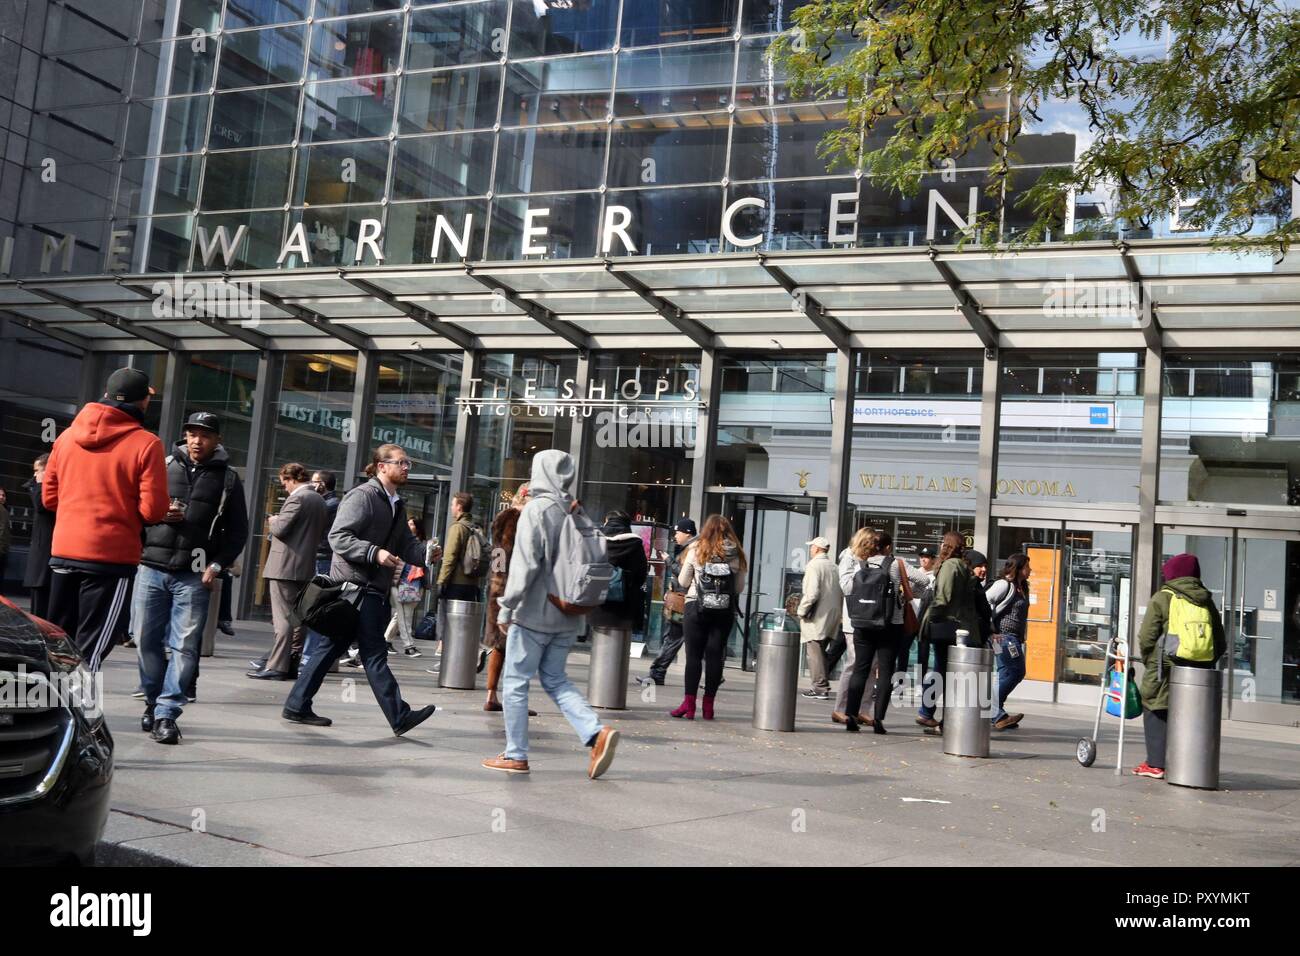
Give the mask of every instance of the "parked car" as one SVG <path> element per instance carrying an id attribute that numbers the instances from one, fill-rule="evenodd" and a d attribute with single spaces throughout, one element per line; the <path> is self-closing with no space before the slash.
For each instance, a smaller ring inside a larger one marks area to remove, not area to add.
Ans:
<path id="1" fill-rule="evenodd" d="M 107 818 L 113 765 L 113 741 L 105 720 L 97 684 L 66 634 L 54 624 L 28 614 L 0 596 L 0 863 L 91 863 Z"/>

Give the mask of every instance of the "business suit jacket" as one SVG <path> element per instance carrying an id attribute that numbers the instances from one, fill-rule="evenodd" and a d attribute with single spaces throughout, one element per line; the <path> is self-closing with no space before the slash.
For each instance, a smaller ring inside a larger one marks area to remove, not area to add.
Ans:
<path id="1" fill-rule="evenodd" d="M 312 489 L 306 488 L 288 496 L 278 515 L 270 517 L 271 544 L 263 573 L 263 579 L 303 582 L 309 581 L 315 574 L 316 550 L 329 522 L 328 509 L 323 498 Z"/>

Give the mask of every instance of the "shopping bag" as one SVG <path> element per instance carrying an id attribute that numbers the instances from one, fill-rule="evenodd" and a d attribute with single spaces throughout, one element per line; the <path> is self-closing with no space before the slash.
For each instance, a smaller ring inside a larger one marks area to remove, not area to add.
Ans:
<path id="1" fill-rule="evenodd" d="M 1112 716 L 1120 717 L 1120 703 L 1123 690 L 1123 673 L 1118 670 L 1111 670 L 1109 685 L 1106 694 L 1106 712 Z M 1124 701 L 1123 714 L 1124 719 L 1132 719 L 1138 717 L 1141 712 L 1141 704 L 1136 682 L 1131 668 L 1128 675 L 1127 696 Z"/>

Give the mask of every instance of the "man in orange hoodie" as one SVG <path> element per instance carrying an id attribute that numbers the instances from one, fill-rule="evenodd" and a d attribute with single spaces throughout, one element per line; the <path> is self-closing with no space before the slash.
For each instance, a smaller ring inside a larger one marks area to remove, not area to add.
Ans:
<path id="1" fill-rule="evenodd" d="M 91 672 L 96 672 L 112 647 L 119 621 L 126 608 L 130 582 L 141 559 L 143 526 L 162 521 L 169 511 L 168 483 L 161 440 L 143 427 L 143 417 L 153 391 L 145 374 L 138 369 L 122 368 L 110 374 L 103 399 L 87 404 L 54 443 L 42 483 L 42 502 L 55 513 L 50 568 L 49 618 L 72 638 Z"/>

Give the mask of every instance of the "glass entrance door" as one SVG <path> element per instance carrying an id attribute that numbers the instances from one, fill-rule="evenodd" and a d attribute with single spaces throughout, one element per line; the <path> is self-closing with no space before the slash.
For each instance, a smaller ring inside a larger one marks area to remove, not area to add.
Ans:
<path id="1" fill-rule="evenodd" d="M 826 509 L 826 499 L 821 496 L 785 496 L 754 492 L 723 492 L 721 512 L 731 520 L 741 541 L 749 566 L 745 591 L 740 600 L 741 613 L 728 644 L 728 659 L 738 661 L 742 668 L 749 669 L 762 614 L 782 610 L 789 596 L 800 592 L 808 554 L 807 542 L 820 533 Z"/>
<path id="2" fill-rule="evenodd" d="M 1169 525 L 1161 528 L 1161 562 L 1183 551 L 1198 556 L 1203 582 L 1212 595 L 1223 618 L 1230 651 L 1222 665 L 1229 671 L 1226 715 L 1232 719 L 1292 725 L 1300 718 L 1300 571 L 1300 533 L 1244 529 L 1236 530 Z"/>
<path id="3" fill-rule="evenodd" d="M 1095 703 L 1096 689 L 1103 677 L 1106 647 L 1114 637 L 1126 642 L 1135 631 L 1131 625 L 1134 527 L 1126 523 L 1067 521 L 1046 523 L 1029 519 L 999 518 L 997 560 L 990 563 L 990 581 L 997 576 L 1003 562 L 1012 554 L 1021 550 L 1030 558 L 1030 606 L 1026 640 L 1026 679 L 1053 683 L 1053 698 L 1064 702 Z"/>

